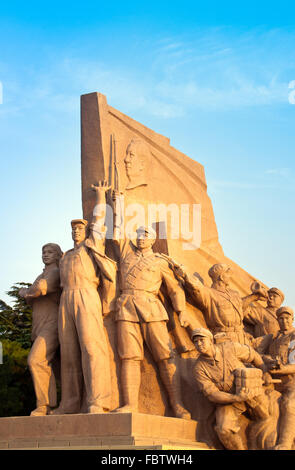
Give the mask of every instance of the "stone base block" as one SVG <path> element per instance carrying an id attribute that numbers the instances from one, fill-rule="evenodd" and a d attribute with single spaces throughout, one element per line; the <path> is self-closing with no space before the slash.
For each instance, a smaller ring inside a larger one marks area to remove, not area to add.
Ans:
<path id="1" fill-rule="evenodd" d="M 0 449 L 66 449 L 70 450 L 79 449 L 186 449 L 208 449 L 207 445 L 196 441 L 197 422 L 193 420 L 188 420 L 136 413 L 117 414 L 112 412 L 104 414 L 84 414 L 53 416 L 20 417 L 0 418 Z"/>

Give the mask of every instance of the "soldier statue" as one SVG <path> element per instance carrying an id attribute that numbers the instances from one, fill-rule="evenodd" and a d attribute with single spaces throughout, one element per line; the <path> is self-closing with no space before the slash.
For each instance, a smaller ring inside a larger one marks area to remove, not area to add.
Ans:
<path id="1" fill-rule="evenodd" d="M 231 268 L 227 264 L 220 263 L 214 265 L 210 268 L 208 273 L 213 282 L 211 287 L 206 286 L 195 276 L 189 276 L 185 271 L 184 267 L 178 265 L 175 268 L 176 275 L 183 281 L 184 287 L 191 295 L 193 300 L 198 308 L 202 311 L 208 328 L 214 335 L 218 333 L 225 333 L 228 339 L 244 344 L 251 344 L 251 335 L 245 332 L 243 323 L 244 313 L 252 301 L 261 297 L 265 298 L 265 293 L 260 289 L 245 297 L 241 298 L 238 292 L 229 288 L 229 286 L 233 273 Z"/>
<path id="2" fill-rule="evenodd" d="M 167 392 L 174 415 L 179 418 L 190 419 L 190 414 L 184 407 L 182 402 L 179 373 L 176 369 L 171 340 L 167 327 L 168 314 L 158 296 L 162 283 L 165 284 L 174 309 L 178 313 L 181 326 L 187 326 L 185 307 L 185 296 L 180 284 L 169 267 L 168 262 L 159 254 L 153 252 L 152 248 L 156 239 L 156 232 L 150 227 L 139 227 L 136 232 L 137 236 L 135 244 L 128 238 L 114 238 L 114 242 L 119 249 L 120 269 L 119 277 L 120 295 L 117 301 L 117 311 L 116 316 L 118 343 L 118 351 L 121 362 L 121 381 L 124 405 L 116 410 L 122 412 L 138 411 L 139 390 L 141 381 L 141 364 L 144 354 L 144 347 L 143 342 L 145 342 L 158 366 L 161 378 Z M 115 208 L 118 201 L 118 193 L 113 192 L 113 197 Z"/>
<path id="3" fill-rule="evenodd" d="M 262 386 L 262 378 L 266 368 L 260 355 L 250 346 L 230 341 L 214 344 L 212 332 L 204 328 L 199 328 L 192 331 L 192 338 L 199 355 L 194 368 L 194 376 L 199 390 L 212 402 L 216 404 L 215 415 L 216 424 L 215 429 L 220 440 L 227 450 L 246 450 L 247 446 L 241 435 L 241 415 L 250 409 L 255 412 L 255 419 L 268 418 L 268 401 L 265 397 Z M 246 380 L 249 375 L 251 379 L 246 386 L 238 387 L 237 380 L 241 380 L 244 376 Z M 254 365 L 258 369 L 246 368 L 245 363 Z M 253 385 L 248 385 L 252 380 Z M 237 372 L 240 373 L 237 379 Z"/>
<path id="4" fill-rule="evenodd" d="M 266 308 L 257 302 L 251 303 L 244 313 L 244 323 L 253 326 L 253 334 L 254 338 L 260 337 L 269 334 L 274 334 L 278 333 L 279 329 L 279 325 L 277 319 L 276 313 L 277 309 L 281 306 L 284 300 L 284 293 L 277 288 L 273 287 L 267 291 L 267 303 Z"/>
<path id="5" fill-rule="evenodd" d="M 264 339 L 264 360 L 268 367 L 270 374 L 281 381 L 276 387 L 282 394 L 280 405 L 280 421 L 279 438 L 275 450 L 291 450 L 293 445 L 295 436 L 295 343 L 295 330 L 293 326 L 294 312 L 290 307 L 284 306 L 277 310 L 277 318 L 279 326 L 279 333 L 267 335 Z"/>

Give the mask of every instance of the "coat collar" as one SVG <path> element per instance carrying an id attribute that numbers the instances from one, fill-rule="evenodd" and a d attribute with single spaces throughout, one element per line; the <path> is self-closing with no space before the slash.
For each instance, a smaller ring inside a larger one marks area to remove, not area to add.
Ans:
<path id="1" fill-rule="evenodd" d="M 213 365 L 217 362 L 220 362 L 222 360 L 222 356 L 221 352 L 219 348 L 215 346 L 215 350 L 214 357 L 208 357 L 204 355 L 201 356 L 203 361 L 212 365 Z"/>

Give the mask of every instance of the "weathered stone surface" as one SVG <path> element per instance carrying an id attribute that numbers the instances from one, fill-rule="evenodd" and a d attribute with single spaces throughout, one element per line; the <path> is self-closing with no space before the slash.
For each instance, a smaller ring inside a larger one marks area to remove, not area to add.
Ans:
<path id="1" fill-rule="evenodd" d="M 148 203 L 181 204 L 202 204 L 202 240 L 201 247 L 197 250 L 185 250 L 181 249 L 184 239 L 176 240 L 171 239 L 170 227 L 167 227 L 167 241 L 166 252 L 175 259 L 181 261 L 192 273 L 196 271 L 201 275 L 206 284 L 210 283 L 208 269 L 214 264 L 220 262 L 228 263 L 237 274 L 234 279 L 233 284 L 242 295 L 249 292 L 250 286 L 254 278 L 235 263 L 226 257 L 219 242 L 218 235 L 212 204 L 207 192 L 207 187 L 203 165 L 193 160 L 170 145 L 170 139 L 155 132 L 117 110 L 108 105 L 106 97 L 98 92 L 81 96 L 81 144 L 82 158 L 81 162 L 82 176 L 82 193 L 83 213 L 85 218 L 91 220 L 94 203 L 94 195 L 89 189 L 92 184 L 105 179 L 111 183 L 113 178 L 112 171 L 114 148 L 111 137 L 115 135 L 120 186 L 120 190 L 125 192 L 126 205 L 133 202 L 141 203 L 146 207 Z M 145 168 L 147 185 L 142 185 L 126 191 L 129 182 L 124 163 L 127 147 L 132 139 L 140 139 L 149 147 L 151 155 L 149 165 Z M 157 251 L 164 251 L 164 243 Z"/>
<path id="2" fill-rule="evenodd" d="M 285 296 L 276 288 L 268 289 L 225 256 L 220 245 L 211 202 L 208 196 L 203 166 L 171 147 L 169 140 L 110 107 L 102 94 L 94 93 L 81 97 L 82 135 L 82 182 L 83 218 L 71 221 L 74 247 L 63 256 L 59 265 L 63 291 L 59 309 L 59 336 L 61 355 L 62 401 L 57 409 L 49 411 L 48 399 L 42 402 L 31 418 L 0 418 L 0 447 L 4 449 L 35 448 L 204 448 L 249 449 L 292 448 L 294 440 L 293 426 L 294 332 L 292 328 L 293 310 L 287 307 L 277 310 Z M 286 382 L 286 376 L 290 378 L 286 389 L 275 386 Z M 283 380 L 272 379 L 278 374 Z"/>
<path id="3" fill-rule="evenodd" d="M 19 295 L 25 299 L 28 304 L 32 306 L 33 313 L 32 318 L 32 330 L 31 337 L 33 344 L 28 359 L 28 363 L 31 373 L 35 391 L 37 408 L 31 413 L 35 415 L 46 415 L 49 408 L 56 406 L 56 380 L 55 376 L 58 370 L 56 358 L 56 352 L 59 346 L 58 335 L 58 313 L 61 289 L 60 288 L 59 261 L 63 254 L 59 245 L 52 243 L 48 243 L 42 247 L 42 259 L 45 265 L 43 271 L 29 288 L 20 288 Z"/>
<path id="4" fill-rule="evenodd" d="M 184 237 L 173 239 L 171 225 L 159 216 L 153 227 L 157 230 L 164 225 L 167 235 L 167 240 L 157 240 L 154 246 L 154 250 L 168 255 L 185 265 L 190 274 L 197 273 L 208 287 L 211 282 L 208 271 L 213 264 L 226 263 L 234 270 L 232 286 L 242 296 L 249 293 L 251 285 L 255 279 L 232 261 L 225 256 L 220 244 L 211 201 L 208 195 L 204 169 L 202 165 L 172 147 L 169 139 L 155 132 L 108 105 L 106 97 L 97 92 L 81 96 L 81 123 L 82 153 L 81 157 L 83 217 L 90 221 L 95 203 L 93 192 L 89 190 L 92 184 L 97 184 L 102 180 L 107 180 L 113 188 L 116 177 L 120 192 L 124 193 L 125 207 L 133 203 L 141 204 L 147 210 L 149 204 L 189 204 L 191 221 L 193 217 L 191 211 L 194 204 L 201 204 L 201 247 L 191 246 L 192 250 L 184 249 Z M 212 405 L 198 393 L 192 379 L 192 370 L 197 357 L 197 353 L 190 339 L 189 330 L 180 327 L 178 318 L 164 293 L 162 299 L 170 318 L 168 325 L 176 355 L 176 363 L 181 375 L 181 385 L 184 404 L 194 419 L 199 420 L 202 438 L 206 439 L 211 432 L 208 424 L 212 418 Z M 173 415 L 167 396 L 151 354 L 145 346 L 145 358 L 141 366 L 142 376 L 139 398 L 139 412 L 169 416 Z M 113 311 L 103 319 L 108 335 L 111 359 L 111 381 L 112 387 L 111 410 L 123 404 L 120 380 L 120 363 L 117 351 L 117 334 Z M 142 142 L 145 147 L 146 163 L 137 162 L 132 173 L 128 162 L 131 140 Z M 191 328 L 206 326 L 204 316 L 194 303 L 187 299 L 186 310 L 191 314 Z M 111 239 L 106 241 L 106 253 L 117 260 Z M 115 152 L 116 154 L 118 179 L 114 168 Z"/>
<path id="5" fill-rule="evenodd" d="M 272 377 L 263 375 L 265 371 L 264 362 L 260 354 L 248 345 L 232 341 L 225 341 L 215 345 L 213 335 L 208 329 L 200 328 L 193 331 L 193 340 L 200 355 L 196 362 L 194 369 L 194 375 L 199 388 L 209 400 L 217 405 L 215 411 L 215 430 L 224 447 L 229 450 L 236 450 L 271 449 L 275 446 L 277 437 L 277 425 L 279 413 L 278 395 L 271 382 L 266 383 Z M 244 414 L 248 417 L 249 423 L 246 434 L 243 428 Z"/>
<path id="6" fill-rule="evenodd" d="M 140 447 L 144 448 L 157 446 L 162 449 L 164 445 L 169 448 L 207 448 L 205 445 L 196 441 L 198 422 L 143 414 L 118 414 L 106 413 L 104 414 L 83 414 L 56 416 L 44 416 L 0 418 L 0 449 L 35 448 L 114 448 L 133 448 Z"/>

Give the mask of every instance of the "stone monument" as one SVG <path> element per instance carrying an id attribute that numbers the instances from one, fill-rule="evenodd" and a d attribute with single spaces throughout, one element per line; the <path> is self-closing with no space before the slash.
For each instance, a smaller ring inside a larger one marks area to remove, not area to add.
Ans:
<path id="1" fill-rule="evenodd" d="M 254 278 L 225 256 L 220 244 L 211 201 L 207 193 L 207 188 L 203 166 L 180 152 L 171 146 L 169 139 L 153 131 L 108 105 L 106 97 L 96 92 L 81 96 L 81 140 L 83 217 L 90 221 L 95 203 L 90 186 L 105 178 L 113 188 L 118 183 L 119 189 L 124 195 L 125 208 L 135 209 L 139 206 L 144 209 L 144 225 L 152 225 L 158 236 L 153 248 L 155 252 L 166 254 L 169 258 L 185 265 L 190 275 L 196 273 L 204 284 L 210 285 L 209 269 L 213 264 L 224 263 L 231 267 L 234 274 L 231 285 L 243 296 L 248 294 Z M 182 387 L 185 400 L 184 406 L 188 409 L 194 419 L 205 422 L 207 418 L 200 398 L 200 406 L 196 405 L 195 391 L 189 384 L 196 351 L 190 337 L 192 329 L 206 325 L 204 315 L 191 297 L 187 295 L 186 310 L 190 316 L 190 328 L 181 328 L 178 317 L 163 291 L 162 298 L 169 315 L 168 326 L 182 377 Z M 143 361 L 139 408 L 139 412 L 172 416 L 167 397 L 151 356 L 147 350 Z M 117 378 L 118 360 L 116 342 L 115 314 L 111 314 L 104 318 L 111 344 L 114 361 L 112 367 L 112 408 L 120 407 L 121 385 Z M 115 259 L 119 259 L 114 252 L 111 239 L 106 241 L 106 253 Z M 175 227 L 182 217 L 183 227 L 175 234 Z M 150 207 L 156 204 L 159 211 L 152 214 Z M 186 221 L 195 226 L 189 228 L 185 226 Z M 172 213 L 175 205 L 179 213 Z M 168 213 L 160 210 L 168 207 Z M 198 207 L 202 208 L 198 214 Z M 149 213 L 151 220 L 147 220 Z"/>
<path id="2" fill-rule="evenodd" d="M 294 334 L 289 321 L 293 314 L 288 307 L 281 307 L 284 297 L 279 288 L 270 289 L 245 271 L 225 255 L 220 244 L 211 201 L 208 195 L 203 166 L 172 147 L 168 139 L 109 106 L 104 95 L 96 93 L 81 96 L 81 129 L 82 217 L 71 222 L 74 248 L 65 253 L 59 264 L 62 293 L 59 309 L 58 334 L 61 350 L 62 401 L 57 408 L 46 400 L 46 413 L 33 412 L 31 417 L 0 418 L 0 447 L 5 448 L 136 448 L 247 449 L 291 449 L 294 443 L 293 416 Z"/>

